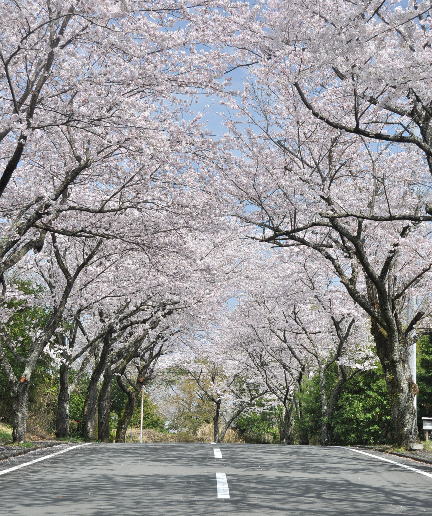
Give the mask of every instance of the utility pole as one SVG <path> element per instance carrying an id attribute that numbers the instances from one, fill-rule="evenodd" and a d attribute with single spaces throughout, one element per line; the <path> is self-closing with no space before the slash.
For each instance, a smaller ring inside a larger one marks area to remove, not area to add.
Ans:
<path id="1" fill-rule="evenodd" d="M 141 403 L 140 424 L 140 443 L 144 442 L 143 441 L 143 425 L 144 405 L 144 389 L 145 377 L 141 374 L 140 374 L 137 379 L 137 384 L 141 386 Z"/>
<path id="2" fill-rule="evenodd" d="M 142 383 L 141 388 L 141 405 L 140 424 L 140 442 L 142 445 L 143 439 L 143 422 L 144 402 L 144 386 Z"/>
<path id="3" fill-rule="evenodd" d="M 416 364 L 416 354 L 417 340 L 418 336 L 413 341 L 409 348 L 409 362 L 412 378 L 412 382 L 417 385 Z M 417 394 L 416 394 L 413 401 L 414 403 L 415 412 L 417 415 Z"/>

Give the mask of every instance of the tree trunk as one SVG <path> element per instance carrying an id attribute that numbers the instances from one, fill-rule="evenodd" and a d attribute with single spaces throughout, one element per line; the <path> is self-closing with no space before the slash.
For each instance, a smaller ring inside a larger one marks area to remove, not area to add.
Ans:
<path id="1" fill-rule="evenodd" d="M 88 388 L 83 413 L 81 432 L 84 439 L 89 440 L 95 439 L 96 435 L 97 419 L 97 395 L 98 381 L 100 377 L 95 370 L 91 377 Z"/>
<path id="2" fill-rule="evenodd" d="M 55 434 L 57 438 L 69 437 L 69 403 L 70 399 L 69 380 L 69 365 L 64 363 L 60 365 L 59 378 L 59 391 L 57 403 L 56 424 L 56 432 Z"/>
<path id="3" fill-rule="evenodd" d="M 298 440 L 300 445 L 309 445 L 309 434 L 306 428 L 302 423 L 303 419 L 303 406 L 302 397 L 304 378 L 307 377 L 306 370 L 306 366 L 302 365 L 297 377 L 296 380 L 297 387 L 293 397 L 293 402 L 295 414 L 293 419 L 297 421 L 298 436 Z"/>
<path id="4" fill-rule="evenodd" d="M 298 424 L 298 439 L 300 445 L 309 445 L 309 436 L 307 431 L 302 423 L 303 419 L 303 409 L 301 400 L 294 396 L 294 402 L 296 417 Z"/>
<path id="5" fill-rule="evenodd" d="M 136 403 L 136 392 L 133 388 L 128 388 L 119 375 L 117 378 L 117 382 L 122 391 L 127 395 L 127 401 L 124 409 L 118 421 L 115 440 L 117 442 L 126 442 L 126 433 L 133 415 L 135 409 Z"/>
<path id="6" fill-rule="evenodd" d="M 284 408 L 283 418 L 281 422 L 280 435 L 280 440 L 282 444 L 292 444 L 293 439 L 292 438 L 292 406 L 287 405 Z"/>
<path id="7" fill-rule="evenodd" d="M 103 339 L 103 344 L 99 360 L 91 376 L 87 392 L 83 413 L 81 430 L 82 436 L 85 440 L 92 440 L 96 438 L 97 416 L 98 387 L 98 383 L 106 368 L 111 345 L 111 332 L 108 332 Z"/>
<path id="8" fill-rule="evenodd" d="M 331 391 L 329 396 L 327 392 L 325 370 L 320 376 L 321 413 L 322 415 L 322 420 L 320 436 L 320 445 L 331 445 L 333 441 L 333 419 L 336 408 L 338 402 L 344 386 L 347 380 L 346 374 L 340 369 L 344 366 L 338 366 L 338 379 Z"/>
<path id="9" fill-rule="evenodd" d="M 391 411 L 392 427 L 388 440 L 392 443 L 401 446 L 406 446 L 418 440 L 417 416 L 415 406 L 415 397 L 418 392 L 418 387 L 413 378 L 409 363 L 409 345 L 408 340 L 403 334 L 388 336 L 384 330 L 373 322 L 372 331 L 385 377 L 388 392 Z"/>
<path id="10" fill-rule="evenodd" d="M 408 361 L 387 361 L 385 369 L 386 380 L 391 409 L 392 425 L 392 429 L 389 436 L 390 440 L 397 445 L 406 446 L 410 443 L 416 442 L 418 437 L 417 418 L 414 402 L 414 398 L 418 391 L 418 387 L 412 380 L 412 375 Z"/>
<path id="11" fill-rule="evenodd" d="M 108 367 L 105 372 L 103 382 L 99 393 L 98 404 L 98 440 L 105 442 L 109 442 L 110 438 L 110 423 L 111 401 L 111 388 L 113 375 L 111 369 Z"/>
<path id="12" fill-rule="evenodd" d="M 320 445 L 326 446 L 330 444 L 331 440 L 331 434 L 329 414 L 329 408 L 327 392 L 326 385 L 325 371 L 319 371 L 319 387 L 320 391 L 321 411 Z"/>
<path id="13" fill-rule="evenodd" d="M 19 383 L 16 392 L 13 403 L 14 415 L 12 436 L 13 442 L 24 442 L 25 440 L 26 429 L 28 413 L 28 398 L 29 382 L 26 380 Z"/>
<path id="14" fill-rule="evenodd" d="M 222 399 L 218 398 L 215 403 L 215 412 L 213 420 L 213 441 L 216 443 L 220 442 L 220 437 L 219 428 L 220 416 L 221 400 Z"/>

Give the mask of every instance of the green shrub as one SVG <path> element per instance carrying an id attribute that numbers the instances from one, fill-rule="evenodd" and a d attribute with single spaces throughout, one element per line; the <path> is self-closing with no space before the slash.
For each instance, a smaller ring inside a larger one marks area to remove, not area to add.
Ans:
<path id="1" fill-rule="evenodd" d="M 0 444 L 9 443 L 12 439 L 12 427 L 9 425 L 0 422 Z"/>
<path id="2" fill-rule="evenodd" d="M 419 391 L 417 402 L 418 406 L 418 420 L 419 430 L 422 431 L 422 417 L 432 417 L 432 337 L 429 335 L 423 335 L 418 339 L 417 346 L 417 380 Z"/>
<path id="3" fill-rule="evenodd" d="M 294 419 L 294 435 L 295 441 L 301 444 L 317 444 L 319 439 L 319 435 L 321 419 L 321 414 L 319 390 L 319 379 L 317 376 L 304 379 L 300 390 L 296 395 L 296 400 L 301 414 L 297 413 Z"/>
<path id="4" fill-rule="evenodd" d="M 272 409 L 249 412 L 239 417 L 234 426 L 235 429 L 243 440 L 248 443 L 272 443 L 279 442 L 280 435 L 278 409 L 274 408 Z"/>
<path id="5" fill-rule="evenodd" d="M 144 393 L 143 422 L 143 428 L 150 429 L 160 432 L 166 432 L 164 419 L 160 414 L 157 406 L 153 403 L 148 394 Z M 116 428 L 117 422 L 123 411 L 127 400 L 127 396 L 118 386 L 117 382 L 113 380 L 111 395 L 112 393 L 112 402 L 111 407 L 112 411 L 111 416 L 111 427 L 112 429 Z M 136 401 L 136 406 L 131 420 L 130 427 L 140 427 L 141 405 L 141 395 L 138 393 Z"/>
<path id="6" fill-rule="evenodd" d="M 387 394 L 387 389 L 381 368 L 377 367 L 376 369 L 359 373 L 350 380 L 340 398 L 333 422 L 334 441 L 342 445 L 365 444 L 376 444 L 384 442 L 390 426 L 390 411 Z"/>

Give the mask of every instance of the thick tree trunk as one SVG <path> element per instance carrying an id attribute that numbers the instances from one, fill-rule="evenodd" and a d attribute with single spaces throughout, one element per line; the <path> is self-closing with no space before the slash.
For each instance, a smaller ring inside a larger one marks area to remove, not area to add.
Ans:
<path id="1" fill-rule="evenodd" d="M 82 427 L 81 431 L 83 439 L 90 440 L 95 439 L 96 435 L 96 431 L 97 423 L 96 425 L 97 407 L 97 381 L 93 374 L 89 384 L 89 385 L 85 402 L 82 421 Z"/>
<path id="2" fill-rule="evenodd" d="M 124 409 L 118 421 L 115 440 L 117 442 L 126 442 L 126 433 L 133 415 L 135 409 L 136 403 L 136 391 L 129 387 L 125 384 L 120 376 L 117 377 L 117 382 L 122 391 L 127 395 L 127 401 Z"/>
<path id="3" fill-rule="evenodd" d="M 69 364 L 61 364 L 59 374 L 59 390 L 57 403 L 56 424 L 56 437 L 60 438 L 69 437 L 69 403 L 70 399 L 69 380 Z"/>
<path id="4" fill-rule="evenodd" d="M 87 392 L 83 413 L 81 430 L 82 436 L 85 440 L 92 440 L 96 438 L 97 416 L 98 387 L 98 383 L 107 366 L 109 353 L 111 346 L 111 336 L 109 332 L 103 340 L 103 344 L 99 360 L 91 376 Z"/>
<path id="5" fill-rule="evenodd" d="M 14 415 L 12 436 L 13 442 L 24 442 L 25 440 L 28 412 L 28 400 L 29 382 L 26 380 L 19 383 L 16 392 L 13 403 Z"/>
<path id="6" fill-rule="evenodd" d="M 110 438 L 110 423 L 111 401 L 111 388 L 113 375 L 109 367 L 107 368 L 104 375 L 104 379 L 99 393 L 98 404 L 98 440 L 105 442 L 109 442 Z"/>
<path id="7" fill-rule="evenodd" d="M 396 335 L 390 336 L 376 324 L 372 324 L 372 331 L 380 360 L 385 376 L 391 410 L 392 426 L 388 440 L 392 443 L 401 446 L 406 446 L 410 443 L 415 442 L 418 438 L 417 416 L 414 401 L 418 391 L 418 387 L 413 378 L 409 363 L 409 343 L 404 335 Z"/>
<path id="8" fill-rule="evenodd" d="M 386 381 L 390 400 L 392 423 L 392 428 L 389 437 L 392 442 L 398 445 L 406 446 L 410 443 L 414 442 L 418 439 L 417 416 L 414 403 L 414 398 L 418 391 L 418 387 L 412 380 L 412 376 L 408 361 L 387 361 L 385 369 Z"/>
<path id="9" fill-rule="evenodd" d="M 333 444 L 334 437 L 333 428 L 333 421 L 335 412 L 342 392 L 346 383 L 346 378 L 341 377 L 333 389 L 330 395 L 328 402 L 327 416 L 329 437 L 329 444 Z"/>
<path id="10" fill-rule="evenodd" d="M 219 429 L 220 419 L 221 399 L 217 399 L 215 403 L 215 412 L 213 420 L 213 441 L 216 443 L 220 442 L 220 433 Z"/>

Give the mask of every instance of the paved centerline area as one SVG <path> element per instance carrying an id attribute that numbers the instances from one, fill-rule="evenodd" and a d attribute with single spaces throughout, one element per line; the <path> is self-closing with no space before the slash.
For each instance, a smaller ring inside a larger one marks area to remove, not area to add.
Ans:
<path id="1" fill-rule="evenodd" d="M 391 462 L 383 462 L 374 457 L 356 453 L 346 448 L 263 445 L 218 445 L 224 457 L 216 458 L 213 446 L 206 444 L 94 444 L 78 448 L 8 473 L 0 477 L 0 514 L 15 516 L 70 515 L 149 515 L 153 516 L 186 515 L 252 515 L 257 516 L 278 515 L 368 515 L 393 516 L 399 514 L 430 514 L 432 479 L 400 467 L 399 462 L 431 472 L 430 468 L 396 458 Z M 217 498 L 214 480 L 223 476 L 230 482 L 226 486 L 230 498 Z"/>
<path id="2" fill-rule="evenodd" d="M 222 458 L 222 453 L 220 449 L 218 448 L 214 448 L 214 457 L 217 458 Z"/>
<path id="3" fill-rule="evenodd" d="M 226 475 L 224 472 L 217 472 L 216 474 L 217 488 L 217 497 L 220 498 L 225 499 L 229 499 L 230 497 L 228 483 Z"/>
<path id="4" fill-rule="evenodd" d="M 218 502 L 215 483 L 215 473 L 220 469 L 221 461 L 215 462 L 211 445 L 151 444 L 146 445 L 92 444 L 12 472 L 0 478 L 0 515 L 14 515 L 38 516 L 47 515 L 127 515 L 131 514 L 163 515 L 204 514 Z"/>
<path id="5" fill-rule="evenodd" d="M 228 499 L 230 498 L 228 482 L 225 472 L 216 472 L 217 492 L 217 498 L 224 499 Z M 220 448 L 213 448 L 214 458 L 222 459 L 222 453 Z"/>

